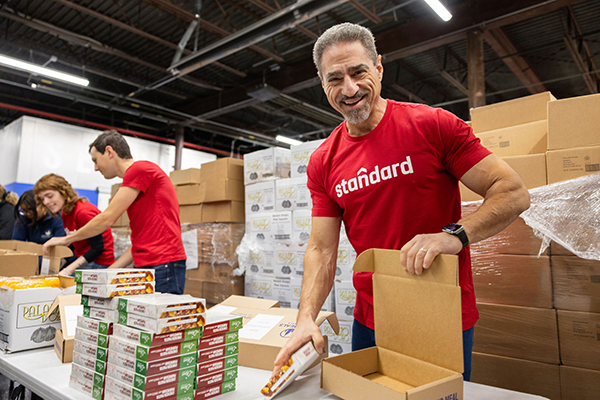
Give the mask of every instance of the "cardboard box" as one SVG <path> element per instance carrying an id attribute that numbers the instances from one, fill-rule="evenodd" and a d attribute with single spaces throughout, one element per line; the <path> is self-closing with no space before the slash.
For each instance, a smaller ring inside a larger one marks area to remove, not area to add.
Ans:
<path id="1" fill-rule="evenodd" d="M 312 225 L 312 221 L 311 210 L 297 210 L 292 212 L 292 242 L 296 244 L 304 244 L 308 243 L 310 235 Z"/>
<path id="2" fill-rule="evenodd" d="M 275 265 L 274 276 L 282 278 L 299 277 L 303 277 L 303 261 L 305 253 L 305 248 L 297 245 L 291 245 L 279 244 L 275 246 Z"/>
<path id="3" fill-rule="evenodd" d="M 197 184 L 201 182 L 200 178 L 201 174 L 201 169 L 195 168 L 189 168 L 191 169 L 179 170 L 170 171 L 169 176 L 174 185 L 182 185 Z"/>
<path id="4" fill-rule="evenodd" d="M 476 135 L 480 140 L 482 145 L 499 157 L 516 156 L 532 154 L 544 154 L 547 150 L 547 135 L 548 125 L 546 120 L 542 120 L 480 133 Z"/>
<path id="5" fill-rule="evenodd" d="M 124 297 L 119 299 L 119 311 L 135 314 L 157 319 L 162 318 L 167 318 L 192 314 L 200 314 L 205 313 L 206 309 L 205 299 L 171 294 L 167 293 L 157 293 L 147 296 Z"/>
<path id="6" fill-rule="evenodd" d="M 55 334 L 54 345 L 55 352 L 62 363 L 67 363 L 72 362 L 74 343 L 75 330 L 78 324 L 78 319 L 83 312 L 83 308 L 80 295 L 67 295 L 57 296 L 48 311 L 49 316 L 58 309 L 61 323 L 61 329 L 57 329 Z"/>
<path id="7" fill-rule="evenodd" d="M 114 197 L 120 188 L 121 187 L 121 183 L 116 183 L 111 186 L 111 199 L 114 198 Z"/>
<path id="8" fill-rule="evenodd" d="M 600 94 L 589 95 L 559 100 L 554 102 L 548 103 L 548 149 L 552 150 L 591 146 L 596 146 L 600 145 L 600 114 L 597 112 L 600 107 Z"/>
<path id="9" fill-rule="evenodd" d="M 107 362 L 101 360 L 95 356 L 91 355 L 84 354 L 74 351 L 73 354 L 73 364 L 76 364 L 92 370 L 100 374 L 105 375 L 106 371 Z M 78 343 L 77 339 L 75 342 Z"/>
<path id="10" fill-rule="evenodd" d="M 245 222 L 244 206 L 244 202 L 234 201 L 221 201 L 219 202 L 204 203 L 202 209 L 202 222 Z"/>
<path id="11" fill-rule="evenodd" d="M 244 184 L 246 185 L 264 181 L 290 177 L 290 162 L 291 155 L 290 150 L 278 147 L 275 147 L 253 152 L 244 155 Z"/>
<path id="12" fill-rule="evenodd" d="M 81 379 L 75 376 L 70 376 L 69 381 L 69 386 L 75 390 L 84 394 L 89 397 L 91 397 L 96 400 L 102 400 L 104 398 L 103 387 L 94 386 L 92 381 Z"/>
<path id="13" fill-rule="evenodd" d="M 275 180 L 275 211 L 312 210 L 312 202 L 310 192 L 307 186 L 307 177 L 305 176 L 294 178 Z"/>
<path id="14" fill-rule="evenodd" d="M 239 330 L 242 326 L 242 321 L 240 317 L 239 322 L 240 325 L 238 330 L 230 331 L 231 327 L 227 330 L 227 333 L 221 334 L 215 334 L 203 336 L 199 341 L 198 348 L 200 350 L 211 348 L 219 347 L 239 342 Z M 209 319 L 206 326 L 210 327 L 212 331 L 218 331 L 217 324 L 210 319 Z M 231 320 L 227 323 L 231 326 Z M 207 335 L 209 332 L 207 328 Z"/>
<path id="15" fill-rule="evenodd" d="M 146 361 L 137 360 L 133 357 L 127 356 L 117 352 L 109 351 L 108 359 L 108 363 L 134 372 L 139 375 L 146 377 L 179 370 L 185 368 L 191 367 L 197 364 L 197 353 L 192 353 L 165 359 L 146 362 Z"/>
<path id="16" fill-rule="evenodd" d="M 561 388 L 562 400 L 597 400 L 598 396 L 598 382 L 600 382 L 600 371 L 578 368 L 561 365 L 560 368 Z"/>
<path id="17" fill-rule="evenodd" d="M 197 373 L 198 376 L 203 376 L 214 372 L 221 371 L 238 366 L 238 354 L 216 360 L 212 360 L 203 362 L 198 364 Z"/>
<path id="18" fill-rule="evenodd" d="M 239 181 L 244 181 L 244 160 L 235 158 L 226 157 L 207 163 L 203 163 L 200 172 L 200 181 L 205 182 L 219 180 L 225 180 L 229 179 Z"/>
<path id="19" fill-rule="evenodd" d="M 555 365 L 519 359 L 473 352 L 472 357 L 472 365 L 471 382 L 542 396 L 551 400 L 561 400 L 561 388 L 560 381 L 559 366 Z"/>
<path id="20" fill-rule="evenodd" d="M 554 364 L 560 364 L 559 352 L 558 331 L 556 315 L 557 310 L 478 303 L 480 318 L 475 326 L 473 351 L 484 353 L 517 358 Z"/>
<path id="21" fill-rule="evenodd" d="M 236 390 L 236 384 L 235 380 L 230 380 L 216 385 L 200 388 L 195 391 L 195 395 L 194 400 L 203 400 L 211 398 Z"/>
<path id="22" fill-rule="evenodd" d="M 379 399 L 432 399 L 449 398 L 463 400 L 462 318 L 457 256 L 438 255 L 431 267 L 421 275 L 409 275 L 401 266 L 399 251 L 374 249 L 369 249 L 358 257 L 354 266 L 354 272 L 373 272 L 373 283 L 375 318 L 375 334 L 377 346 L 327 359 L 322 361 L 321 388 L 348 400 L 368 398 Z"/>
<path id="23" fill-rule="evenodd" d="M 197 205 L 188 205 L 180 206 L 179 209 L 180 223 L 199 223 L 203 222 L 202 218 L 202 214 L 203 204 L 199 204 Z"/>
<path id="24" fill-rule="evenodd" d="M 485 106 L 477 108 L 471 110 L 471 119 L 473 131 L 477 133 L 543 120 L 548 119 L 548 102 L 557 100 L 549 91 L 541 93 Z"/>
<path id="25" fill-rule="evenodd" d="M 338 254 L 336 264 L 336 281 L 351 281 L 353 278 L 353 273 L 352 268 L 357 256 L 356 252 L 352 246 L 349 241 L 341 240 L 338 246 Z"/>
<path id="26" fill-rule="evenodd" d="M 111 285 L 121 283 L 133 283 L 140 282 L 155 281 L 155 273 L 154 269 L 128 268 L 119 269 L 115 268 L 109 269 L 76 270 L 74 274 L 74 279 L 76 283 L 86 283 L 109 284 Z"/>
<path id="27" fill-rule="evenodd" d="M 227 283 L 199 280 L 191 278 L 187 279 L 186 282 L 184 293 L 192 295 L 192 296 L 205 298 L 207 303 L 212 305 L 220 303 L 230 296 L 235 295 L 243 295 L 245 281 L 244 276 L 235 276 Z"/>
<path id="28" fill-rule="evenodd" d="M 104 375 L 101 374 L 93 370 L 84 367 L 77 364 L 72 364 L 71 377 L 74 377 L 82 381 L 85 381 L 94 386 L 101 389 L 104 387 Z"/>
<path id="29" fill-rule="evenodd" d="M 306 176 L 307 167 L 311 156 L 314 151 L 326 140 L 322 139 L 320 140 L 316 140 L 303 143 L 299 145 L 292 145 L 290 149 L 291 153 L 291 178 L 295 178 L 301 176 Z"/>
<path id="30" fill-rule="evenodd" d="M 255 240 L 260 243 L 266 243 L 264 247 L 267 248 L 269 247 L 268 243 L 275 242 L 286 244 L 290 244 L 292 241 L 293 230 L 292 225 L 292 212 L 288 211 L 265 213 L 250 215 L 246 220 L 246 229 L 251 239 Z"/>
<path id="31" fill-rule="evenodd" d="M 207 202 L 234 201 L 245 202 L 245 188 L 242 180 L 225 179 L 227 180 L 211 180 L 204 182 L 201 184 L 204 195 L 202 202 Z"/>
<path id="32" fill-rule="evenodd" d="M 99 308 L 83 306 L 83 316 L 90 318 L 99 320 L 103 321 L 107 323 L 116 323 L 118 320 L 118 311 L 114 310 L 110 310 Z"/>
<path id="33" fill-rule="evenodd" d="M 352 329 L 353 321 L 347 321 L 339 320 L 339 334 L 336 334 L 327 322 L 321 325 L 321 330 L 322 334 L 328 336 L 329 348 L 330 356 L 335 356 L 343 354 L 349 354 L 352 350 Z"/>
<path id="34" fill-rule="evenodd" d="M 186 271 L 186 279 L 192 279 L 204 281 L 211 281 L 223 283 L 231 283 L 231 281 L 237 279 L 239 272 L 237 263 L 233 265 L 225 264 L 216 264 L 214 265 L 202 262 L 198 264 L 198 268 L 189 270 Z"/>
<path id="35" fill-rule="evenodd" d="M 501 157 L 521 178 L 526 188 L 531 189 L 542 186 L 547 185 L 546 174 L 546 154 L 533 154 L 529 155 L 506 157 Z M 462 183 L 459 183 L 462 201 L 477 201 L 482 199 L 482 197 L 466 188 Z"/>
<path id="36" fill-rule="evenodd" d="M 238 342 L 234 342 L 226 345 L 204 349 L 198 350 L 198 361 L 199 363 L 231 356 L 239 353 L 239 346 Z"/>
<path id="37" fill-rule="evenodd" d="M 197 327 L 201 327 L 205 325 L 205 317 L 204 313 L 198 314 L 187 315 L 157 319 L 152 318 L 129 313 L 119 312 L 118 324 L 125 325 L 158 334 L 163 334 Z"/>
<path id="38" fill-rule="evenodd" d="M 275 181 L 269 181 L 245 186 L 245 211 L 248 216 L 262 213 L 275 211 Z"/>
<path id="39" fill-rule="evenodd" d="M 472 253 L 471 258 L 473 282 L 477 300 L 483 303 L 488 303 L 541 308 L 552 308 L 553 304 L 552 289 L 552 277 L 550 265 L 550 259 L 547 255 L 539 257 L 535 256 L 492 254 Z"/>
<path id="40" fill-rule="evenodd" d="M 245 327 L 239 333 L 239 365 L 266 370 L 272 370 L 274 361 L 278 353 L 287 341 L 296 325 L 297 310 L 279 308 L 278 301 L 255 299 L 241 296 L 232 296 L 214 308 L 214 312 L 225 312 L 243 317 Z M 327 319 L 337 333 L 338 331 L 338 321 L 333 312 L 320 312 L 315 322 L 319 325 Z M 210 316 L 211 309 L 207 312 Z"/>
<path id="41" fill-rule="evenodd" d="M 140 390 L 117 379 L 107 376 L 105 380 L 105 390 L 122 396 L 122 398 L 135 400 L 140 399 L 155 400 L 171 398 L 175 398 L 179 399 L 182 395 L 193 394 L 194 386 L 194 381 L 192 380 L 172 383 L 153 389 Z"/>
<path id="42" fill-rule="evenodd" d="M 265 299 L 277 301 L 281 307 L 290 308 L 292 303 L 292 291 L 290 278 L 278 278 L 272 275 L 253 274 L 246 277 L 245 284 L 245 294 L 246 296 L 258 299 Z"/>
<path id="43" fill-rule="evenodd" d="M 202 336 L 202 328 L 195 328 L 164 334 L 157 334 L 139 330 L 139 329 L 117 324 L 115 324 L 113 335 L 139 344 L 143 346 L 151 347 L 155 347 L 184 342 L 184 341 L 197 340 Z"/>
<path id="44" fill-rule="evenodd" d="M 205 198 L 206 192 L 206 187 L 201 184 L 190 184 L 188 185 L 181 185 L 175 187 L 178 201 L 179 205 L 191 205 L 203 203 Z"/>
<path id="45" fill-rule="evenodd" d="M 115 222 L 115 223 L 111 226 L 116 228 L 129 227 L 130 221 L 127 212 L 124 212 Z"/>
<path id="46" fill-rule="evenodd" d="M 108 364 L 107 367 L 106 376 L 124 383 L 140 391 L 153 391 L 169 386 L 173 383 L 194 381 L 196 374 L 196 365 L 186 368 L 151 376 L 144 376 L 136 374 L 135 372 L 124 368 L 118 367 L 112 364 Z"/>
<path id="47" fill-rule="evenodd" d="M 562 256 L 572 256 L 577 257 L 576 255 L 562 246 L 557 243 L 553 241 L 550 244 L 550 254 L 553 256 L 557 255 Z"/>
<path id="48" fill-rule="evenodd" d="M 111 310 L 117 310 L 118 306 L 118 298 L 100 298 L 92 296 L 85 295 L 81 295 L 81 304 L 85 306 L 100 308 Z"/>
<path id="49" fill-rule="evenodd" d="M 109 351 L 113 351 L 130 356 L 142 361 L 154 361 L 160 359 L 168 358 L 196 352 L 198 351 L 198 339 L 155 347 L 144 346 L 138 343 L 116 336 L 112 336 L 109 345 Z"/>
<path id="50" fill-rule="evenodd" d="M 552 273 L 554 296 L 554 306 L 558 309 L 565 310 L 600 313 L 600 261 L 583 259 L 578 257 L 568 256 L 556 256 L 552 255 Z"/>
<path id="51" fill-rule="evenodd" d="M 108 349 L 80 341 L 74 341 L 73 352 L 78 353 L 82 355 L 90 357 L 93 359 L 105 362 L 107 362 L 108 356 Z"/>
<path id="52" fill-rule="evenodd" d="M 131 295 L 149 294 L 154 293 L 155 283 L 154 281 L 145 281 L 147 282 L 142 282 L 118 284 L 98 284 L 76 283 L 76 293 L 79 294 L 98 297 L 107 298 Z"/>
<path id="53" fill-rule="evenodd" d="M 8 277 L 15 276 L 31 276 L 39 274 L 44 275 L 54 275 L 59 273 L 61 258 L 71 257 L 74 253 L 67 247 L 61 246 L 57 246 L 50 248 L 48 257 L 43 255 L 43 246 L 36 243 L 13 240 L 0 240 L 0 276 L 4 276 Z M 39 260 L 38 256 L 43 256 L 41 267 L 39 265 Z"/>
<path id="54" fill-rule="evenodd" d="M 224 382 L 234 380 L 238 377 L 238 367 L 233 367 L 224 370 L 211 373 L 206 375 L 198 376 L 196 382 L 196 388 L 200 389 L 213 386 L 222 384 Z"/>
<path id="55" fill-rule="evenodd" d="M 546 152 L 547 159 L 548 184 L 564 181 L 600 172 L 600 145 L 593 147 L 585 147 L 551 151 Z"/>
<path id="56" fill-rule="evenodd" d="M 600 370 L 600 313 L 591 313 L 557 310 L 560 342 L 560 352 L 562 364 L 572 366 Z"/>

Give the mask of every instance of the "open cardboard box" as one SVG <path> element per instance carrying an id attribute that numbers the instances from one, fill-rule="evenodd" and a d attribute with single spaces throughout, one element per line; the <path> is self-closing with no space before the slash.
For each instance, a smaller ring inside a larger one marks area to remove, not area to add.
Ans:
<path id="1" fill-rule="evenodd" d="M 239 334 L 239 346 L 238 365 L 267 370 L 272 370 L 276 356 L 287 341 L 295 329 L 298 310 L 293 309 L 279 308 L 279 302 L 272 300 L 252 298 L 234 295 L 211 309 L 218 312 L 242 316 L 245 329 L 251 323 L 250 328 L 241 330 Z M 339 330 L 338 321 L 334 312 L 321 312 L 318 315 L 316 322 L 318 326 L 327 320 L 337 334 Z M 327 350 L 322 354 L 322 358 L 327 357 Z M 326 341 L 325 350 L 329 347 Z"/>
<path id="2" fill-rule="evenodd" d="M 42 261 L 41 270 L 39 272 L 39 265 L 38 256 L 43 256 L 43 246 L 32 242 L 19 241 L 15 240 L 0 240 L 0 276 L 31 276 L 39 274 L 44 275 L 49 275 L 58 274 L 60 267 L 60 259 L 72 256 L 72 252 L 68 247 L 60 246 L 56 246 L 51 248 L 48 256 L 44 256 Z"/>
<path id="3" fill-rule="evenodd" d="M 56 298 L 49 309 L 48 314 L 52 314 L 55 310 L 59 310 L 61 329 L 57 329 L 54 342 L 54 348 L 57 355 L 62 363 L 72 362 L 74 345 L 74 337 L 77 324 L 77 315 L 83 315 L 83 305 L 81 305 L 81 294 L 74 294 L 72 295 L 63 295 Z"/>
<path id="4" fill-rule="evenodd" d="M 399 251 L 391 250 L 369 249 L 359 256 L 354 265 L 354 272 L 373 272 L 375 335 L 377 346 L 322 360 L 321 388 L 347 400 L 360 399 L 393 399 L 414 400 L 463 399 L 463 376 L 461 294 L 458 282 L 458 265 L 456 256 L 441 255 L 436 258 L 430 268 L 421 275 L 409 275 L 401 265 Z"/>

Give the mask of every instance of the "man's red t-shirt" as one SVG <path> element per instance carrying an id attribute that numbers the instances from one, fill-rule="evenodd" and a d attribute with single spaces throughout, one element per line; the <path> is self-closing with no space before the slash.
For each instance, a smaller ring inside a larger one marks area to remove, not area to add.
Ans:
<path id="1" fill-rule="evenodd" d="M 62 212 L 62 219 L 66 234 L 72 234 L 84 226 L 97 215 L 100 214 L 100 210 L 93 204 L 87 201 L 77 201 L 74 209 L 68 214 Z M 110 228 L 102 233 L 104 244 L 104 250 L 102 254 L 92 261 L 98 264 L 108 266 L 114 263 L 113 238 L 111 229 Z M 77 257 L 81 257 L 90 249 L 90 245 L 87 239 L 73 242 L 74 253 Z"/>
<path id="2" fill-rule="evenodd" d="M 308 168 L 308 184 L 313 201 L 312 216 L 317 217 L 342 217 L 349 240 L 358 254 L 370 248 L 399 249 L 417 234 L 438 233 L 448 223 L 460 221 L 461 215 L 460 195 L 458 181 L 469 169 L 489 154 L 465 123 L 449 112 L 427 106 L 387 100 L 387 108 L 381 121 L 373 131 L 361 137 L 353 137 L 348 134 L 345 122 L 338 126 L 318 149 L 312 154 Z M 469 247 L 459 252 L 459 279 L 462 295 L 463 330 L 470 329 L 479 317 L 474 296 Z M 372 273 L 354 273 L 353 279 L 357 294 L 354 316 L 360 323 L 374 329 Z"/>
<path id="3" fill-rule="evenodd" d="M 127 211 L 130 222 L 133 262 L 135 267 L 141 267 L 152 266 L 186 259 L 181 236 L 181 228 L 179 216 L 179 207 L 175 189 L 171 181 L 164 171 L 157 165 L 148 161 L 136 161 L 126 171 L 123 179 L 122 186 L 135 188 L 140 190 L 138 197 L 129 207 Z"/>

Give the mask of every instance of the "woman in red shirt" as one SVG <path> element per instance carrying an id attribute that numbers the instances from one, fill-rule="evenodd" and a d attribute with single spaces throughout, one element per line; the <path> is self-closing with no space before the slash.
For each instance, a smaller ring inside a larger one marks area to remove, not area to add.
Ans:
<path id="1" fill-rule="evenodd" d="M 85 198 L 80 198 L 69 183 L 61 176 L 54 174 L 44 175 L 35 185 L 34 190 L 37 202 L 44 204 L 53 214 L 61 213 L 66 235 L 72 234 L 85 225 L 98 214 L 100 214 L 100 210 Z M 76 269 L 100 269 L 108 267 L 115 262 L 113 247 L 113 239 L 110 227 L 101 234 L 86 240 L 72 242 L 73 252 L 77 258 L 60 272 L 64 275 L 72 275 Z"/>

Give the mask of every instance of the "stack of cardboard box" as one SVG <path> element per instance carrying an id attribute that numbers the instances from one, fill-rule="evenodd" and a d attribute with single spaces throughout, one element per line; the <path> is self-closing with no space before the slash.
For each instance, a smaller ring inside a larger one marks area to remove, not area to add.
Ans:
<path id="1" fill-rule="evenodd" d="M 129 232 L 129 220 L 127 212 L 124 212 L 117 220 L 113 225 L 111 229 L 118 229 L 124 232 Z M 112 201 L 117 192 L 121 188 L 121 183 L 111 185 L 111 196 L 109 200 L 109 204 Z"/>

